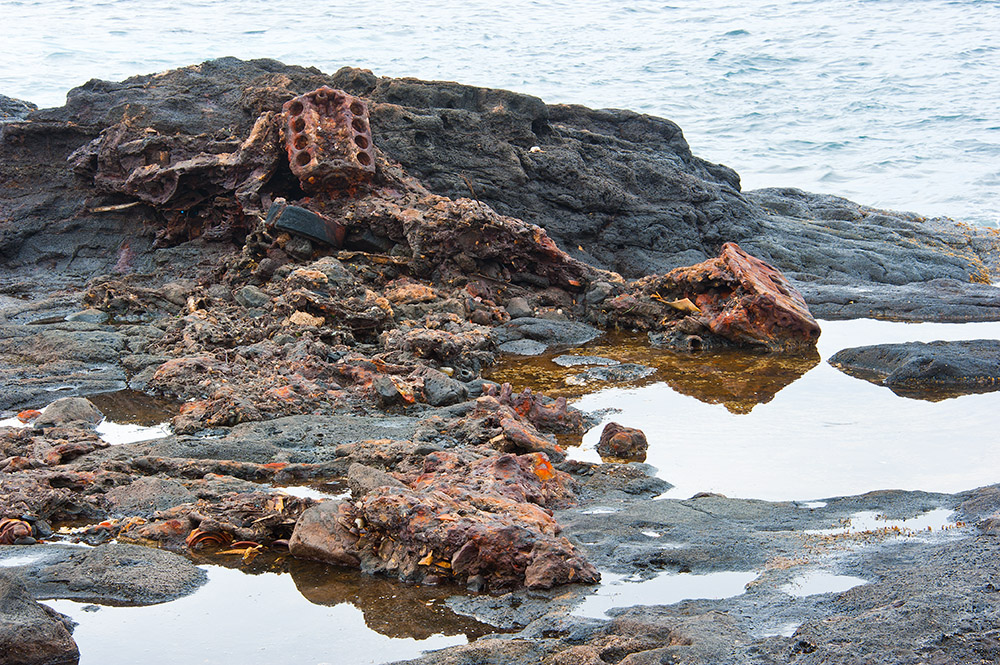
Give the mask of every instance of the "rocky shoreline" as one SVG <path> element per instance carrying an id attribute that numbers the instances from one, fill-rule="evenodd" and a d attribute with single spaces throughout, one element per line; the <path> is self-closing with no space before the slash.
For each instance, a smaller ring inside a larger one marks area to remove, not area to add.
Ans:
<path id="1" fill-rule="evenodd" d="M 66 597 L 143 604 L 189 594 L 205 576 L 180 553 L 239 550 L 245 559 L 277 552 L 425 585 L 460 584 L 473 593 L 451 598 L 452 609 L 511 632 L 427 655 L 414 663 L 629 663 L 994 662 L 1000 653 L 995 549 L 1000 493 L 994 486 L 952 495 L 889 491 L 829 500 L 821 507 L 700 495 L 685 501 L 656 499 L 668 486 L 635 460 L 641 432 L 624 427 L 606 434 L 614 460 L 597 465 L 568 461 L 560 437 L 578 437 L 593 424 L 565 401 L 482 377 L 503 353 L 525 355 L 578 346 L 612 329 L 646 332 L 653 344 L 684 353 L 738 352 L 751 357 L 812 357 L 820 330 L 812 316 L 937 321 L 1000 321 L 1000 290 L 990 284 L 998 267 L 1000 236 L 991 230 L 861 206 L 833 197 L 773 189 L 742 194 L 735 171 L 694 157 L 674 123 L 625 111 L 546 105 L 533 97 L 454 84 L 383 78 L 349 67 L 333 75 L 268 61 L 221 60 L 119 83 L 92 81 L 70 92 L 65 108 L 38 110 L 4 97 L 0 140 L 0 373 L 0 410 L 19 415 L 30 427 L 0 429 L 0 583 L 0 656 L 12 663 L 76 662 L 66 622 L 35 600 Z M 733 598 L 614 610 L 612 619 L 584 619 L 570 613 L 600 578 L 599 570 L 651 579 L 661 573 L 755 572 L 746 592 Z M 170 397 L 180 405 L 167 438 L 109 447 L 92 429 L 101 416 L 88 401 L 70 396 L 34 413 L 54 396 L 93 395 L 127 388 Z M 955 511 L 958 526 L 930 535 L 882 528 L 835 535 L 816 533 L 865 510 L 903 520 L 934 510 Z M 784 587 L 804 570 L 849 573 L 869 582 L 843 593 L 805 596 L 789 603 Z M 921 377 L 966 376 L 965 351 L 942 348 L 933 373 L 917 360 L 897 383 L 919 392 Z M 304 480 L 344 483 L 351 496 L 317 502 L 270 490 Z M 992 388 L 1000 369 L 987 353 L 972 380 L 949 383 L 958 394 Z M 94 548 L 31 545 L 71 522 L 73 538 Z M 54 652 L 25 645 L 26 626 L 50 632 Z M 29 563 L 16 562 L 26 548 L 47 553 Z"/>

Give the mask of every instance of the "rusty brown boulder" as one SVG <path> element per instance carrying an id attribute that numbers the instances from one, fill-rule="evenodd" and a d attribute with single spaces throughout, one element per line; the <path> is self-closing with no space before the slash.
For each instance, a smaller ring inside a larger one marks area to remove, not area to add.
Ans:
<path id="1" fill-rule="evenodd" d="M 543 454 L 483 456 L 467 450 L 459 452 L 437 452 L 426 456 L 423 467 L 408 474 L 396 474 L 403 482 L 385 480 L 356 485 L 354 501 L 322 504 L 305 512 L 297 523 L 289 545 L 293 555 L 344 565 L 357 565 L 367 572 L 394 575 L 403 580 L 431 584 L 451 579 L 479 588 L 546 588 L 570 582 L 596 583 L 600 575 L 565 537 L 558 536 L 561 529 L 546 506 L 570 506 L 574 499 L 568 474 L 555 470 Z M 363 476 L 356 464 L 351 473 Z"/>
<path id="2" fill-rule="evenodd" d="M 648 444 L 645 434 L 639 429 L 626 427 L 614 422 L 610 422 L 604 428 L 597 446 L 597 450 L 602 459 L 623 460 L 645 462 Z"/>
<path id="3" fill-rule="evenodd" d="M 725 243 L 719 256 L 692 266 L 676 269 L 664 275 L 653 275 L 630 283 L 624 293 L 603 302 L 596 317 L 602 324 L 620 328 L 649 331 L 654 344 L 693 351 L 709 348 L 737 346 L 782 351 L 814 348 L 820 334 L 820 328 L 801 295 L 776 268 L 748 254 L 734 243 Z"/>

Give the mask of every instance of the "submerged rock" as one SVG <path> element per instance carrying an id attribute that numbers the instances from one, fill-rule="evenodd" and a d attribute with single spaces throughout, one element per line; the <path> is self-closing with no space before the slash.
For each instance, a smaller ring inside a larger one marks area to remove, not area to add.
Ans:
<path id="1" fill-rule="evenodd" d="M 532 318 L 513 319 L 508 323 L 494 329 L 492 336 L 501 352 L 519 355 L 539 355 L 554 348 L 579 346 L 600 336 L 601 332 L 583 323 Z"/>
<path id="2" fill-rule="evenodd" d="M 1000 390 L 1000 340 L 964 340 L 960 341 L 913 342 L 898 344 L 887 344 L 843 349 L 829 359 L 829 363 L 848 374 L 889 388 L 901 396 L 936 401 L 965 394 L 989 392 Z"/>

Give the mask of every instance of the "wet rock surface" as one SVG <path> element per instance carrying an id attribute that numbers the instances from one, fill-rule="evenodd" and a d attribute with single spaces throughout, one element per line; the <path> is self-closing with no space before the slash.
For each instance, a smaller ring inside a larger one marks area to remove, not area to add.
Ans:
<path id="1" fill-rule="evenodd" d="M 614 422 L 609 422 L 603 429 L 597 447 L 598 452 L 602 459 L 612 460 L 645 461 L 648 444 L 645 434 L 640 430 L 623 426 Z"/>
<path id="2" fill-rule="evenodd" d="M 68 618 L 35 601 L 20 580 L 9 572 L 0 570 L 0 651 L 0 658 L 11 665 L 70 665 L 78 662 L 79 650 L 71 635 L 73 624 Z"/>
<path id="3" fill-rule="evenodd" d="M 749 255 L 734 243 L 725 243 L 718 257 L 686 268 L 678 268 L 665 275 L 653 275 L 628 284 L 624 292 L 602 302 L 596 319 L 603 324 L 624 329 L 647 330 L 654 345 L 694 352 L 733 345 L 770 350 L 802 350 L 814 346 L 820 335 L 820 329 L 803 298 L 780 272 L 773 267 Z"/>
<path id="4" fill-rule="evenodd" d="M 971 340 L 962 341 L 892 344 L 843 349 L 832 356 L 828 362 L 848 374 L 889 388 L 898 394 L 908 397 L 937 400 L 973 393 L 991 392 L 1000 388 L 1000 340 Z"/>
<path id="5" fill-rule="evenodd" d="M 132 603 L 161 602 L 195 589 L 205 577 L 188 557 L 289 557 L 303 566 L 315 559 L 381 576 L 380 584 L 462 585 L 474 593 L 451 600 L 451 607 L 518 632 L 427 655 L 421 663 L 902 662 L 922 654 L 941 662 L 995 658 L 996 584 L 986 563 L 995 555 L 1000 509 L 993 487 L 957 496 L 889 492 L 830 500 L 823 509 L 702 495 L 683 501 L 653 499 L 670 487 L 643 464 L 569 462 L 562 442 L 579 438 L 593 422 L 561 398 L 482 376 L 502 353 L 539 357 L 615 336 L 592 326 L 643 331 L 672 349 L 647 367 L 622 363 L 585 369 L 621 383 L 651 380 L 666 366 L 676 390 L 745 413 L 815 365 L 818 329 L 806 302 L 847 315 L 992 321 L 997 290 L 985 284 L 998 258 L 996 233 L 791 190 L 740 193 L 736 172 L 693 156 L 676 124 L 630 112 L 547 105 L 530 96 L 453 84 L 382 78 L 348 67 L 332 75 L 270 61 L 224 59 L 119 83 L 92 81 L 70 92 L 65 106 L 1 125 L 0 170 L 0 411 L 43 408 L 57 398 L 132 388 L 174 400 L 173 435 L 110 447 L 93 432 L 94 413 L 49 417 L 33 428 L 0 428 L 0 540 L 0 556 L 36 596 Z M 578 618 L 572 614 L 602 574 L 645 577 L 757 572 L 746 592 L 730 598 L 616 610 L 614 617 Z M 816 535 L 863 509 L 906 518 L 936 508 L 957 508 L 974 526 L 897 542 L 898 532 Z M 864 575 L 867 587 L 791 601 L 782 589 L 798 572 L 813 569 Z M 350 486 L 351 496 L 316 501 L 281 492 L 281 486 L 305 483 Z M 642 434 L 624 428 L 607 436 L 634 459 Z M 771 636 L 780 622 L 801 624 L 792 637 Z M 694 347 L 713 351 L 704 363 L 692 363 Z M 50 543 L 52 539 L 87 543 L 93 550 Z M 893 636 L 891 659 L 876 650 Z M 860 647 L 845 652 L 843 635 Z"/>
<path id="6" fill-rule="evenodd" d="M 4 561 L 6 567 L 18 573 L 35 598 L 42 599 L 60 598 L 111 604 L 141 605 L 162 603 L 191 593 L 207 581 L 206 574 L 189 560 L 175 554 L 152 548 L 122 543 L 107 543 L 94 548 L 75 547 L 57 544 L 31 547 L 0 548 L 0 561 Z M 23 563 L 17 564 L 19 556 L 28 560 Z"/>

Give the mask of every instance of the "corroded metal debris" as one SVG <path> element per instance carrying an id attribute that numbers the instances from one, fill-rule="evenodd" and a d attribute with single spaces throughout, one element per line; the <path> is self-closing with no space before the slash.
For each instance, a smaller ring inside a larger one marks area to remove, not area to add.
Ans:
<path id="1" fill-rule="evenodd" d="M 299 178 L 302 188 L 308 192 L 315 192 L 346 189 L 371 179 L 375 172 L 375 160 L 367 106 L 363 101 L 342 91 L 323 86 L 309 93 L 294 98 L 283 104 L 283 116 L 289 165 L 294 175 Z"/>
<path id="2" fill-rule="evenodd" d="M 267 226 L 322 242 L 335 248 L 342 247 L 345 235 L 345 227 L 337 221 L 302 207 L 287 204 L 283 199 L 278 199 L 271 205 L 266 218 Z"/>
<path id="3" fill-rule="evenodd" d="M 9 545 L 14 544 L 23 539 L 30 538 L 33 532 L 31 525 L 23 520 L 12 518 L 0 519 L 0 545 Z"/>

